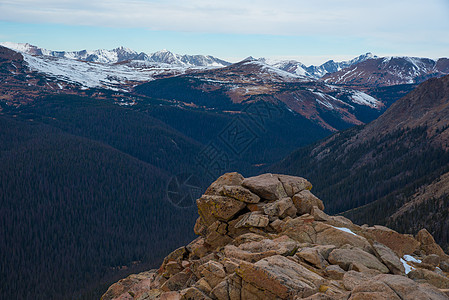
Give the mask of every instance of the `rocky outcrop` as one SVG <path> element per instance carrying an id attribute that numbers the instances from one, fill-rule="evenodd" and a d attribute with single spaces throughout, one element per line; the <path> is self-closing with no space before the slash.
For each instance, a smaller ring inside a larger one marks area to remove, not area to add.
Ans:
<path id="1" fill-rule="evenodd" d="M 401 234 L 381 226 L 372 227 L 355 225 L 350 220 L 340 216 L 330 216 L 325 213 L 323 202 L 310 192 L 312 185 L 305 179 L 286 175 L 266 174 L 245 179 L 239 173 L 227 173 L 215 181 L 197 201 L 199 216 L 194 229 L 199 237 L 186 246 L 177 249 L 167 256 L 159 269 L 133 275 L 112 285 L 101 299 L 205 299 L 228 300 L 259 299 L 447 299 L 449 262 L 448 257 L 435 242 L 432 236 L 424 230 L 415 237 Z"/>

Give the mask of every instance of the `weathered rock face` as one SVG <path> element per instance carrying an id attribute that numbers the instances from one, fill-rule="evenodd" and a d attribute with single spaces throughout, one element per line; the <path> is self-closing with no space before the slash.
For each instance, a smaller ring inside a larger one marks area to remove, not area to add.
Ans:
<path id="1" fill-rule="evenodd" d="M 199 237 L 186 246 L 177 249 L 167 256 L 159 269 L 130 276 L 111 286 L 101 299 L 203 299 L 226 300 L 261 299 L 449 299 L 446 293 L 449 286 L 449 259 L 426 230 L 422 230 L 416 237 L 401 234 L 381 226 L 358 226 L 342 216 L 330 216 L 325 213 L 323 202 L 310 192 L 312 185 L 305 179 L 286 175 L 266 174 L 245 179 L 238 173 L 227 173 L 216 180 L 197 201 L 199 216 L 194 229 Z"/>

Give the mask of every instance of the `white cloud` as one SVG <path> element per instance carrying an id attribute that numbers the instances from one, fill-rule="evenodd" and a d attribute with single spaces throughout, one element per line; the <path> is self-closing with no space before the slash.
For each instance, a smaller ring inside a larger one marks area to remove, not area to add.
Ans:
<path id="1" fill-rule="evenodd" d="M 449 5 L 447 0 L 383 0 L 371 1 L 349 0 L 248 0 L 244 1 L 238 0 L 217 1 L 209 0 L 59 0 L 0 0 L 0 20 L 18 22 L 81 25 L 124 28 L 145 28 L 151 30 L 235 34 L 250 34 L 344 38 L 360 39 L 372 49 L 386 49 L 391 52 L 397 51 L 403 53 L 408 46 L 416 52 L 428 53 L 435 48 L 449 49 L 447 34 L 449 30 Z"/>
<path id="2" fill-rule="evenodd" d="M 0 19 L 9 21 L 30 22 L 50 22 L 74 25 L 84 25 L 122 27 L 143 27 L 155 30 L 164 30 L 223 33 L 305 35 L 321 34 L 364 35 L 374 32 L 379 34 L 391 32 L 410 32 L 414 29 L 423 28 L 447 30 L 449 10 L 446 0 L 384 0 L 372 1 L 344 0 L 340 1 L 330 0 L 309 1 L 303 0 L 250 0 L 246 1 L 236 0 L 219 1 L 193 0 L 188 1 L 172 0 L 133 0 L 129 1 L 115 0 L 59 0 L 1 0 L 0 5 Z"/>

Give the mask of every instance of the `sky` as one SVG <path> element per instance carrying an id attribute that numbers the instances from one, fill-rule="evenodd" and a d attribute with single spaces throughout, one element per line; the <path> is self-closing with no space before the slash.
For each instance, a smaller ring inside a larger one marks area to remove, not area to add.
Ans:
<path id="1" fill-rule="evenodd" d="M 338 61 L 349 59 L 370 51 L 379 56 L 413 56 L 434 58 L 449 57 L 449 0 L 378 0 L 374 1 L 352 0 L 225 0 L 57 0 L 0 0 L 0 41 L 27 43 L 52 50 L 112 49 L 121 46 L 148 53 L 164 49 L 181 54 L 208 54 L 233 62 L 241 60 L 249 56 L 279 59 L 296 59 L 307 65 L 313 64 L 318 65 L 330 59 Z"/>

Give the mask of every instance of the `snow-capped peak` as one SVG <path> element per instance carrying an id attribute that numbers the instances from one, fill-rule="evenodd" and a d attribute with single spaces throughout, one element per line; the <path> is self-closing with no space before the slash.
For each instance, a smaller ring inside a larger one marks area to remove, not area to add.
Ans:
<path id="1" fill-rule="evenodd" d="M 254 58 L 253 56 L 249 56 L 247 57 L 240 62 L 250 62 L 255 61 L 259 61 L 261 60 Z"/>
<path id="2" fill-rule="evenodd" d="M 5 42 L 1 42 L 0 45 L 1 46 L 14 50 L 21 52 L 26 52 L 35 47 L 27 43 L 21 43 Z"/>
<path id="3" fill-rule="evenodd" d="M 125 46 L 121 46 L 119 47 L 118 47 L 112 50 L 112 51 L 117 52 L 122 52 L 132 54 L 137 54 L 137 52 L 136 51 L 129 48 L 123 47 Z"/>
<path id="4" fill-rule="evenodd" d="M 161 50 L 151 54 L 139 53 L 131 49 L 121 46 L 112 50 L 101 49 L 97 50 L 65 51 L 54 51 L 41 48 L 28 44 L 13 43 L 9 42 L 5 42 L 0 44 L 0 45 L 23 53 L 34 55 L 41 55 L 73 59 L 91 62 L 96 62 L 109 64 L 113 63 L 117 63 L 125 61 L 140 61 L 148 63 L 159 63 L 171 65 L 177 67 L 222 67 L 230 65 L 230 63 L 211 56 L 199 55 L 183 55 L 175 54 L 166 49 Z"/>
<path id="5" fill-rule="evenodd" d="M 307 67 L 307 66 L 298 61 L 292 60 L 276 60 L 264 58 L 260 60 L 264 62 L 275 67 L 293 74 L 311 77 L 317 79 L 322 77 L 327 74 L 339 71 L 345 68 L 369 59 L 373 59 L 378 57 L 369 52 L 348 61 L 335 62 L 334 60 L 329 60 L 319 66 L 311 65 Z"/>

